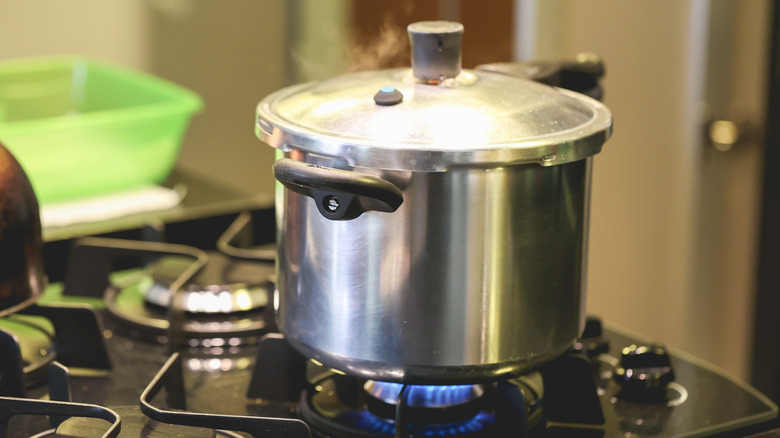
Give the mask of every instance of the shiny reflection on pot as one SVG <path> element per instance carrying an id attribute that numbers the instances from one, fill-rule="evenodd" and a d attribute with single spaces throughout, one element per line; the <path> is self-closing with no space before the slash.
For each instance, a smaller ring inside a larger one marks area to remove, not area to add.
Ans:
<path id="1" fill-rule="evenodd" d="M 447 367 L 474 366 L 473 374 L 482 378 L 523 370 L 567 348 L 579 332 L 590 164 L 588 159 L 549 168 L 535 165 L 453 168 L 445 172 L 414 172 L 404 190 L 404 203 L 394 213 L 368 212 L 350 221 L 331 221 L 321 216 L 312 199 L 289 191 L 282 192 L 279 243 L 280 324 L 287 337 L 297 347 L 326 365 L 369 378 L 396 381 L 408 378 L 410 372 L 423 379 L 427 368 L 436 369 L 436 375 L 446 381 Z M 393 172 L 384 172 L 385 179 L 393 180 Z"/>

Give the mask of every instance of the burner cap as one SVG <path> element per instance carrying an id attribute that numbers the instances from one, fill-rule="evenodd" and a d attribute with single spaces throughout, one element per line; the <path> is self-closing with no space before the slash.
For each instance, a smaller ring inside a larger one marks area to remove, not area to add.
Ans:
<path id="1" fill-rule="evenodd" d="M 384 382 L 367 382 L 334 373 L 315 382 L 306 390 L 300 407 L 302 416 L 317 430 L 328 436 L 347 436 L 361 438 L 393 437 L 395 433 L 396 400 L 401 384 L 384 385 Z M 404 412 L 405 427 L 411 436 L 447 436 L 473 438 L 495 436 L 495 415 L 490 408 L 490 391 L 483 385 L 468 385 L 461 388 L 452 386 L 434 388 L 422 386 L 408 393 L 408 406 Z M 399 385 L 395 400 L 391 397 L 395 389 L 394 385 Z"/>
<path id="2" fill-rule="evenodd" d="M 226 340 L 226 346 L 234 346 L 254 341 L 252 337 L 268 330 L 273 324 L 273 313 L 268 305 L 274 271 L 274 264 L 233 260 L 219 253 L 209 253 L 208 262 L 177 295 L 177 303 L 188 314 L 182 326 L 189 346 L 198 346 L 199 340 L 204 341 L 220 338 Z M 141 337 L 167 344 L 167 331 L 170 325 L 168 318 L 168 307 L 170 300 L 170 285 L 192 265 L 192 260 L 178 256 L 166 256 L 156 261 L 154 265 L 144 270 L 129 271 L 112 278 L 112 284 L 105 292 L 105 302 L 110 314 L 118 319 L 131 337 Z"/>
<path id="3" fill-rule="evenodd" d="M 183 295 L 178 304 L 188 313 L 229 313 L 253 310 L 266 306 L 268 302 L 267 284 L 270 280 L 270 272 L 262 263 L 234 260 L 222 254 L 214 252 L 209 254 L 208 262 L 183 289 Z M 150 269 L 152 281 L 146 290 L 145 297 L 148 302 L 155 305 L 166 307 L 170 304 L 170 287 L 193 262 L 189 259 L 181 257 L 167 256 L 156 261 Z"/>

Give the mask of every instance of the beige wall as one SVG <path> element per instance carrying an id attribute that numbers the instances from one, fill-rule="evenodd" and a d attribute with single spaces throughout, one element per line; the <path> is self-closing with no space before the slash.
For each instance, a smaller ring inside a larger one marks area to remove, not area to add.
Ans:
<path id="1" fill-rule="evenodd" d="M 692 172 L 696 172 L 693 157 L 691 106 L 688 73 L 696 55 L 690 46 L 690 3 L 673 1 L 634 2 L 594 1 L 586 4 L 574 1 L 551 2 L 554 24 L 543 28 L 540 44 L 566 58 L 583 51 L 594 51 L 604 58 L 607 68 L 605 102 L 614 114 L 614 135 L 595 161 L 591 213 L 588 310 L 611 321 L 673 345 L 690 346 L 684 339 L 686 315 L 689 311 L 687 299 L 692 279 L 692 246 L 693 210 L 688 207 L 693 201 Z M 555 38 L 544 38 L 545 32 L 555 34 Z"/>
<path id="2" fill-rule="evenodd" d="M 272 150 L 254 136 L 254 110 L 261 97 L 287 84 L 287 3 L 279 1 L 233 0 L 228 8 L 224 2 L 196 0 L 144 1 L 145 33 L 149 43 L 144 51 L 151 72 L 174 81 L 201 94 L 205 102 L 205 112 L 193 119 L 178 165 L 242 191 L 272 193 Z"/>
<path id="3" fill-rule="evenodd" d="M 546 0 L 538 2 L 537 56 L 551 58 L 570 57 L 584 50 L 602 55 L 607 67 L 605 104 L 614 112 L 615 134 L 595 161 L 592 197 L 588 297 L 588 312 L 659 341 L 688 351 L 722 366 L 743 379 L 748 378 L 752 320 L 753 286 L 759 158 L 757 142 L 726 155 L 713 153 L 705 141 L 701 107 L 706 103 L 727 109 L 739 95 L 753 114 L 762 112 L 762 82 L 768 2 L 732 2 L 727 21 L 713 24 L 710 14 L 729 2 L 661 0 L 626 2 L 611 0 Z M 713 69 L 736 69 L 723 79 Z M 707 84 L 717 80 L 719 85 L 708 91 Z"/>
<path id="4" fill-rule="evenodd" d="M 253 136 L 254 107 L 261 97 L 287 83 L 286 43 L 287 2 L 277 0 L 233 0 L 228 8 L 221 2 L 197 0 L 115 0 L 74 0 L 65 2 L 53 0 L 37 0 L 26 2 L 0 0 L 0 59 L 66 53 L 81 54 L 100 58 L 157 75 L 178 83 L 200 94 L 205 102 L 205 110 L 193 119 L 181 151 L 179 166 L 238 189 L 271 191 L 272 181 L 270 170 L 273 153 Z"/>
<path id="5" fill-rule="evenodd" d="M 66 53 L 89 55 L 148 72 L 178 83 L 200 94 L 206 103 L 203 113 L 195 116 L 184 142 L 178 165 L 237 190 L 272 194 L 273 181 L 271 171 L 274 151 L 257 140 L 253 131 L 255 106 L 263 96 L 281 87 L 298 81 L 324 78 L 339 72 L 343 58 L 348 1 L 344 0 L 303 0 L 294 2 L 283 0 L 232 0 L 228 3 L 206 0 L 35 0 L 27 2 L 0 0 L 0 59 Z"/>
<path id="6" fill-rule="evenodd" d="M 71 1 L 41 0 L 22 1 L 0 0 L 0 59 L 66 53 L 76 53 L 98 57 L 136 68 L 143 69 L 147 67 L 145 52 L 147 43 L 142 2 L 131 0 L 104 1 L 98 0 L 75 0 Z"/>

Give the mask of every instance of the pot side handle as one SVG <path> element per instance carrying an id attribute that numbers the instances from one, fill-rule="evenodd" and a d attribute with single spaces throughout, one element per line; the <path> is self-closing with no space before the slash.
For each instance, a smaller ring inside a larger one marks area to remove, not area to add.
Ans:
<path id="1" fill-rule="evenodd" d="M 383 179 L 374 176 L 338 169 L 327 168 L 282 157 L 273 164 L 274 177 L 288 189 L 302 195 L 313 198 L 320 213 L 326 218 L 332 220 L 348 220 L 356 218 L 367 211 L 395 212 L 404 200 L 401 190 L 393 184 Z"/>

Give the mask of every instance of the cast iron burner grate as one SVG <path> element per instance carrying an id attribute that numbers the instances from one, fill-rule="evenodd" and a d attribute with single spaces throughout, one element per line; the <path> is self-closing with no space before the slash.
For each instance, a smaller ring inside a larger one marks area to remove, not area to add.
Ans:
<path id="1" fill-rule="evenodd" d="M 103 299 L 110 314 L 119 321 L 131 336 L 164 344 L 198 346 L 233 346 L 256 341 L 258 335 L 273 330 L 273 312 L 268 305 L 273 283 L 273 253 L 266 250 L 242 248 L 232 244 L 242 232 L 246 232 L 251 222 L 251 215 L 246 213 L 239 216 L 217 241 L 218 251 L 206 251 L 190 246 L 158 242 L 97 238 L 84 238 L 77 241 L 71 252 L 70 265 L 64 280 L 64 296 L 94 297 Z M 122 276 L 114 274 L 118 264 L 143 267 Z"/>
<path id="2" fill-rule="evenodd" d="M 215 430 L 208 428 L 199 428 L 161 423 L 150 419 L 140 412 L 139 406 L 124 406 L 111 409 L 121 418 L 121 429 L 120 436 L 154 438 L 172 438 L 176 437 L 199 438 L 243 438 L 235 433 Z M 32 438 L 101 437 L 106 430 L 106 423 L 97 418 L 81 417 L 71 417 L 63 422 L 56 428 L 33 436 Z"/>
<path id="3" fill-rule="evenodd" d="M 210 414 L 187 412 L 185 399 L 180 356 L 176 352 L 164 365 L 141 394 L 139 406 L 128 406 L 111 409 L 91 404 L 72 402 L 71 397 L 68 369 L 54 361 L 50 368 L 50 400 L 0 397 L 0 438 L 8 436 L 10 422 L 13 417 L 20 416 L 42 417 L 48 415 L 50 428 L 32 435 L 36 438 L 53 437 L 92 437 L 113 438 L 121 436 L 150 438 L 171 437 L 189 437 L 241 438 L 236 432 L 247 432 L 255 438 L 272 437 L 311 438 L 310 430 L 302 421 L 293 419 Z M 167 392 L 167 402 L 175 411 L 156 407 L 150 402 L 164 388 Z"/>
<path id="4" fill-rule="evenodd" d="M 461 387 L 431 387 L 367 381 L 316 365 L 299 354 L 278 334 L 268 334 L 260 341 L 257 360 L 247 397 L 274 400 L 295 400 L 296 394 L 300 394 L 300 381 L 306 381 L 300 401 L 301 416 L 310 424 L 315 435 L 327 437 L 362 438 L 438 436 L 477 437 L 529 437 L 533 430 L 553 422 L 564 429 L 603 425 L 604 420 L 594 378 L 594 368 L 586 356 L 573 352 L 550 363 L 537 372 L 518 378 Z M 378 383 L 383 389 L 381 397 L 376 388 Z M 432 406 L 423 406 L 423 398 Z"/>
<path id="5" fill-rule="evenodd" d="M 26 397 L 26 388 L 42 383 L 47 377 L 47 366 L 55 360 L 73 367 L 108 370 L 112 367 L 105 345 L 101 320 L 96 311 L 87 305 L 61 303 L 56 305 L 52 304 L 37 304 L 0 319 L 0 396 Z"/>
<path id="6" fill-rule="evenodd" d="M 632 385 L 616 382 L 619 369 L 631 365 L 637 373 L 647 365 L 618 359 L 622 356 L 657 351 L 657 347 L 619 347 L 645 342 L 610 330 L 603 332 L 596 320 L 590 321 L 583 337 L 568 354 L 543 366 L 538 373 L 499 382 L 482 382 L 427 398 L 437 415 L 427 416 L 412 386 L 369 382 L 319 367 L 296 352 L 279 333 L 251 334 L 255 342 L 240 343 L 229 337 L 188 339 L 186 323 L 194 313 L 172 306 L 162 312 L 170 323 L 152 343 L 119 329 L 128 325 L 113 315 L 103 299 L 113 262 L 129 255 L 139 263 L 164 256 L 160 246 L 140 248 L 126 243 L 114 255 L 94 257 L 92 262 L 110 267 L 95 279 L 91 265 L 81 263 L 91 279 L 67 283 L 64 301 L 95 302 L 95 310 L 83 304 L 53 304 L 48 294 L 24 316 L 46 316 L 54 327 L 57 359 L 73 367 L 70 378 L 63 378 L 63 367 L 52 361 L 48 389 L 25 382 L 23 360 L 6 360 L 22 356 L 14 335 L 0 331 L 0 438 L 69 435 L 84 432 L 86 436 L 129 436 L 151 438 L 169 433 L 191 438 L 206 434 L 224 438 L 251 435 L 255 437 L 327 438 L 439 436 L 449 434 L 476 437 L 604 437 L 630 434 L 662 436 L 713 435 L 739 429 L 736 436 L 745 435 L 746 427 L 774 419 L 778 408 L 751 389 L 703 364 L 678 354 L 669 361 L 655 357 L 649 364 L 651 369 L 674 367 L 677 380 L 667 384 L 666 391 L 626 391 Z M 177 247 L 191 263 L 169 287 L 174 300 L 209 258 L 205 252 L 188 247 Z M 218 249 L 236 259 L 253 259 L 259 254 L 249 249 L 225 248 L 224 238 Z M 107 241 L 88 239 L 78 247 L 90 251 Z M 377 383 L 393 393 L 373 391 Z M 109 356 L 117 365 L 109 372 Z M 80 297 L 91 294 L 101 301 Z M 465 398 L 454 397 L 463 391 Z"/>
<path id="7" fill-rule="evenodd" d="M 81 417 L 98 418 L 111 424 L 104 426 L 103 438 L 114 438 L 119 436 L 121 419 L 118 414 L 112 410 L 98 405 L 72 402 L 69 381 L 69 370 L 57 362 L 53 362 L 49 367 L 49 390 L 50 400 L 43 400 L 0 396 L 0 438 L 7 438 L 9 431 L 9 424 L 14 417 L 21 416 L 29 416 L 39 420 L 44 416 L 49 416 L 48 426 L 54 428 L 39 433 L 34 436 L 41 436 L 52 435 L 57 427 L 64 421 L 72 417 Z"/>

